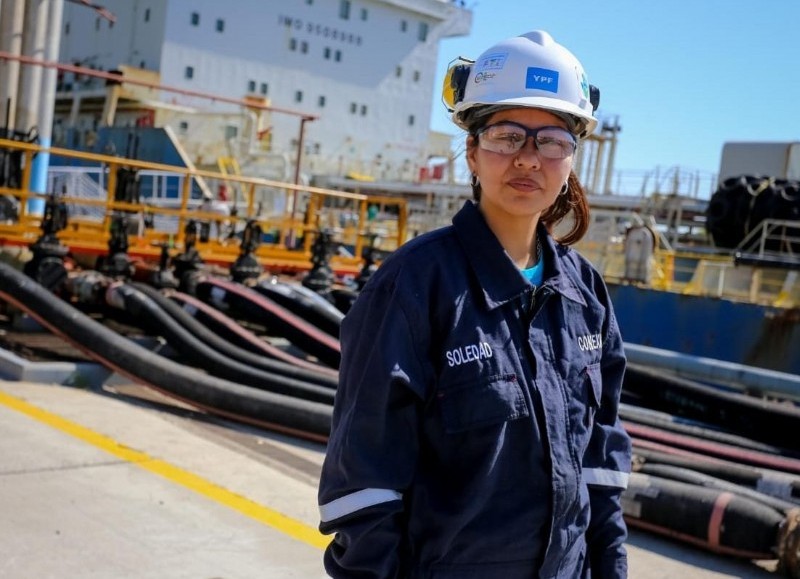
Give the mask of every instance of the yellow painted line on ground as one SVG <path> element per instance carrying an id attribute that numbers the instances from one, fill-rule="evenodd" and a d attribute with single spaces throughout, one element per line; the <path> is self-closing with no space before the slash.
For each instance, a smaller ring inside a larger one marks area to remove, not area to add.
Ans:
<path id="1" fill-rule="evenodd" d="M 0 391 L 0 403 L 7 407 L 107 452 L 119 458 L 215 501 L 308 545 L 322 549 L 330 542 L 330 538 L 323 535 L 317 530 L 289 517 L 217 485 L 201 477 L 162 460 L 156 459 L 143 452 L 128 447 L 110 438 L 64 418 L 37 407 L 27 402 Z"/>

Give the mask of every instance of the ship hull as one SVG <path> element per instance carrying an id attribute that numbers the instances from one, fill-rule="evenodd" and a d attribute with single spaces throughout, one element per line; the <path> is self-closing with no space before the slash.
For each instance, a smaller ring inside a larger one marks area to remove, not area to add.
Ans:
<path id="1" fill-rule="evenodd" d="M 800 375 L 800 308 L 789 309 L 734 301 L 713 297 L 687 295 L 644 288 L 631 285 L 609 284 L 609 290 L 624 340 L 628 342 L 688 354 Z"/>

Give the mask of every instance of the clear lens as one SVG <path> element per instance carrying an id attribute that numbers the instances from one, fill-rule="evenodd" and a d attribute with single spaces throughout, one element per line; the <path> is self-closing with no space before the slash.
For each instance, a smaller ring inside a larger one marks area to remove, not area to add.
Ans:
<path id="1" fill-rule="evenodd" d="M 528 137 L 533 137 L 535 146 L 538 151 L 543 157 L 551 159 L 564 159 L 573 154 L 576 148 L 576 139 L 569 131 L 560 127 L 545 126 L 533 129 L 511 122 L 503 122 L 486 126 L 478 132 L 479 143 L 482 149 L 493 152 L 507 155 L 516 153 L 522 149 L 526 142 Z"/>

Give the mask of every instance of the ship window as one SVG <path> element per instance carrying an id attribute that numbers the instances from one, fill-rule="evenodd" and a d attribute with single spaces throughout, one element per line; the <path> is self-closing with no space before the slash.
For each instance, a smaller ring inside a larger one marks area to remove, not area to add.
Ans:
<path id="1" fill-rule="evenodd" d="M 235 126 L 231 125 L 227 125 L 225 128 L 225 139 L 228 140 L 236 138 L 238 135 L 238 128 Z"/>
<path id="2" fill-rule="evenodd" d="M 194 68 L 191 66 L 187 66 L 185 69 L 185 78 L 190 79 L 194 78 Z"/>
<path id="3" fill-rule="evenodd" d="M 222 32 L 224 31 L 225 23 L 223 19 L 217 19 L 216 22 L 216 31 L 218 32 Z"/>
<path id="4" fill-rule="evenodd" d="M 301 91 L 296 91 L 295 94 L 295 102 L 302 102 L 303 98 L 303 92 Z"/>
<path id="5" fill-rule="evenodd" d="M 300 47 L 300 49 L 301 53 L 306 54 L 308 51 L 308 42 L 306 41 L 302 41 Z"/>
<path id="6" fill-rule="evenodd" d="M 324 58 L 326 59 L 330 59 L 331 55 L 331 49 L 328 47 L 327 46 L 324 50 Z"/>
<path id="7" fill-rule="evenodd" d="M 415 72 L 414 70 L 413 79 L 416 83 L 417 82 L 420 80 L 420 75 L 421 77 L 420 71 L 416 70 Z"/>
<path id="8" fill-rule="evenodd" d="M 340 6 L 339 15 L 341 19 L 348 20 L 350 16 L 350 12 L 351 4 L 350 0 L 340 0 Z"/>
<path id="9" fill-rule="evenodd" d="M 260 86 L 260 94 L 265 95 L 269 94 L 268 93 L 268 84 L 266 83 L 261 83 Z"/>
<path id="10" fill-rule="evenodd" d="M 185 135 L 188 131 L 189 125 L 187 121 L 180 121 L 179 124 L 179 132 Z"/>
<path id="11" fill-rule="evenodd" d="M 357 111 L 357 104 L 354 102 L 350 104 L 350 110 L 351 114 L 355 114 Z"/>
<path id="12" fill-rule="evenodd" d="M 297 40 L 294 38 L 290 38 L 289 43 L 289 49 L 292 51 L 296 51 L 297 47 Z"/>
<path id="13" fill-rule="evenodd" d="M 401 32 L 406 32 L 408 27 L 408 24 L 406 20 L 401 20 L 400 24 L 400 28 Z"/>
<path id="14" fill-rule="evenodd" d="M 335 52 L 334 59 L 336 62 L 340 62 L 342 54 L 340 50 L 336 50 Z"/>
<path id="15" fill-rule="evenodd" d="M 256 88 L 256 83 L 254 80 L 250 80 L 249 82 L 248 80 L 248 87 L 247 89 L 249 93 L 255 92 Z"/>
<path id="16" fill-rule="evenodd" d="M 367 112 L 367 106 L 362 104 L 360 110 L 361 117 L 362 116 L 366 116 Z"/>
<path id="17" fill-rule="evenodd" d="M 150 10 L 151 9 L 147 8 L 144 13 L 144 22 L 149 22 L 150 18 Z"/>
<path id="18" fill-rule="evenodd" d="M 306 4 L 308 5 L 312 5 L 313 4 L 313 0 L 306 0 Z"/>
<path id="19" fill-rule="evenodd" d="M 140 64 L 139 68 L 144 69 L 146 68 L 146 63 L 143 59 L 141 62 L 140 60 Z"/>
<path id="20" fill-rule="evenodd" d="M 326 98 L 324 95 L 320 95 L 318 98 L 318 106 L 321 108 L 325 106 L 326 102 Z"/>
<path id="21" fill-rule="evenodd" d="M 413 115 L 409 115 L 408 120 L 408 124 L 409 126 L 413 126 L 415 123 L 415 116 Z"/>
<path id="22" fill-rule="evenodd" d="M 360 17 L 362 21 L 366 21 L 368 18 L 368 12 L 367 8 L 361 8 L 360 15 Z"/>
<path id="23" fill-rule="evenodd" d="M 65 25 L 64 35 L 69 35 L 70 31 L 70 24 L 68 21 Z"/>
<path id="24" fill-rule="evenodd" d="M 425 22 L 420 22 L 418 32 L 418 39 L 423 42 L 427 40 L 429 29 L 429 25 Z"/>
<path id="25" fill-rule="evenodd" d="M 98 16 L 95 21 L 95 31 L 100 30 L 100 19 Z"/>
<path id="26" fill-rule="evenodd" d="M 395 74 L 397 78 L 400 78 L 402 75 L 402 67 L 398 65 L 399 66 L 396 66 Z"/>
<path id="27" fill-rule="evenodd" d="M 192 26 L 198 26 L 200 21 L 200 16 L 198 12 L 192 12 L 190 17 L 190 21 Z"/>

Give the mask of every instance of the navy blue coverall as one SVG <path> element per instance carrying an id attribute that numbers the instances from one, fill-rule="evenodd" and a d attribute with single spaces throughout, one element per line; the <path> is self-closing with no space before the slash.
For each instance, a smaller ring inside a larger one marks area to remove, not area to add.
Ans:
<path id="1" fill-rule="evenodd" d="M 630 472 L 630 442 L 617 417 L 625 363 L 623 345 L 604 282 L 592 266 L 573 250 L 555 243 L 540 225 L 545 274 L 541 288 L 532 286 L 512 262 L 471 200 L 454 216 L 453 225 L 423 235 L 403 245 L 382 264 L 362 292 L 342 325 L 342 360 L 332 428 L 319 489 L 321 532 L 337 534 L 325 553 L 325 569 L 334 578 L 462 579 L 617 578 L 626 577 L 625 528 L 619 501 Z"/>

